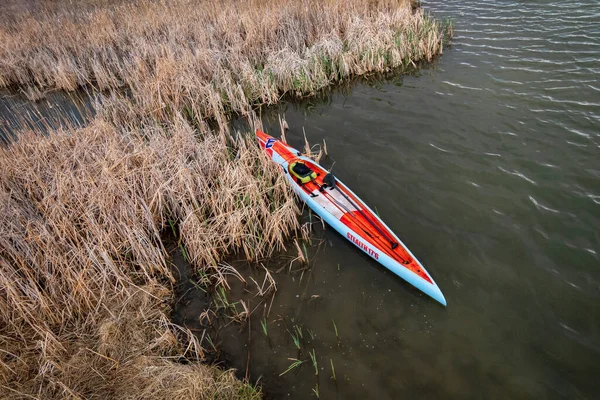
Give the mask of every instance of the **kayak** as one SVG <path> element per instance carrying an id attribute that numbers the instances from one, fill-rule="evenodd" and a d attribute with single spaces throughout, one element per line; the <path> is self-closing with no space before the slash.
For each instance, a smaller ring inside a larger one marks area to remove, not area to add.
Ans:
<path id="1" fill-rule="evenodd" d="M 298 196 L 319 216 L 339 233 L 362 251 L 401 278 L 442 304 L 446 307 L 446 299 L 431 276 L 417 259 L 401 241 L 366 204 L 339 180 L 317 163 L 303 155 L 297 150 L 277 139 L 257 130 L 256 135 L 261 147 L 273 161 L 282 167 L 288 181 Z"/>

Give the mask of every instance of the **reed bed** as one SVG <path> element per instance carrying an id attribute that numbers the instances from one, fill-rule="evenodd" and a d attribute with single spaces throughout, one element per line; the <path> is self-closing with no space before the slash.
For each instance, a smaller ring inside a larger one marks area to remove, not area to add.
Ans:
<path id="1" fill-rule="evenodd" d="M 206 131 L 199 135 L 182 116 L 169 124 L 117 127 L 100 115 L 88 127 L 74 131 L 66 128 L 42 138 L 31 132 L 21 132 L 18 142 L 0 149 L 0 384 L 0 397 L 72 398 L 213 398 L 233 398 L 242 390 L 230 373 L 221 373 L 197 364 L 184 365 L 174 362 L 183 357 L 203 359 L 202 347 L 187 330 L 171 326 L 168 317 L 173 278 L 160 234 L 174 220 L 179 229 L 182 245 L 193 263 L 200 268 L 212 269 L 229 252 L 238 251 L 250 259 L 264 258 L 283 246 L 285 240 L 298 226 L 298 208 L 283 179 L 273 166 L 248 139 Z"/>
<path id="2" fill-rule="evenodd" d="M 234 251 L 250 260 L 264 259 L 280 249 L 298 228 L 298 207 L 284 177 L 260 152 L 253 139 L 229 133 L 228 120 L 232 112 L 252 118 L 254 105 L 277 103 L 285 95 L 304 96 L 349 77 L 429 60 L 443 50 L 445 29 L 406 0 L 266 0 L 204 2 L 190 0 L 150 1 L 87 0 L 68 7 L 54 0 L 33 12 L 9 16 L 0 26 L 0 87 L 14 87 L 37 99 L 47 91 L 92 87 L 109 92 L 98 105 L 88 127 L 47 128 L 45 135 L 25 129 L 14 143 L 0 148 L 0 398 L 20 398 L 255 398 L 261 394 L 229 373 L 189 360 L 203 360 L 204 350 L 192 333 L 169 322 L 174 280 L 161 236 L 164 229 L 176 229 L 184 255 L 207 276 L 225 276 L 222 260 Z M 274 291 L 275 281 L 260 286 L 260 291 Z"/>
<path id="3" fill-rule="evenodd" d="M 55 7 L 20 17 L 0 28 L 0 87 L 17 86 L 36 99 L 52 88 L 70 91 L 89 84 L 101 90 L 128 88 L 140 110 L 148 114 L 169 114 L 174 108 L 198 119 L 213 118 L 225 126 L 225 116 L 232 112 L 246 115 L 252 105 L 277 103 L 284 94 L 304 96 L 352 76 L 409 65 L 421 60 L 429 61 L 443 51 L 444 27 L 408 0 L 248 0 L 223 0 L 215 3 L 197 0 L 180 0 L 164 1 L 140 0 L 107 7 L 90 6 L 88 11 L 81 5 L 76 7 L 77 12 Z"/>

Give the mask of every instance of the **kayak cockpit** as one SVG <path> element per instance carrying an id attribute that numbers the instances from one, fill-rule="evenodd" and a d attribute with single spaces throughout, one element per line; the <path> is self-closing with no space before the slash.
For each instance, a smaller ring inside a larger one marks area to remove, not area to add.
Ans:
<path id="1" fill-rule="evenodd" d="M 360 200 L 331 174 L 316 164 L 304 159 L 289 160 L 288 170 L 298 187 L 311 198 L 327 212 L 355 233 L 355 242 L 361 240 L 366 242 L 425 280 L 431 282 L 430 277 L 375 214 L 370 211 Z"/>

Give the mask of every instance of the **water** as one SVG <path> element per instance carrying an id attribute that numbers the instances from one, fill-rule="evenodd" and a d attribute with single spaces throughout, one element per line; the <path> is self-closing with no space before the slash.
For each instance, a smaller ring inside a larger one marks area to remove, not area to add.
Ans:
<path id="1" fill-rule="evenodd" d="M 30 129 L 36 132 L 46 133 L 50 129 L 57 129 L 62 126 L 79 127 L 85 125 L 87 121 L 91 119 L 95 113 L 94 108 L 95 96 L 90 95 L 89 91 L 82 89 L 72 93 L 56 91 L 46 93 L 44 98 L 36 102 L 29 101 L 25 94 L 14 90 L 0 90 L 0 144 L 7 143 L 13 140 L 18 131 Z"/>
<path id="2" fill-rule="evenodd" d="M 234 263 L 246 276 L 246 287 L 232 280 L 234 301 L 242 297 L 253 312 L 249 325 L 225 324 L 211 336 L 225 365 L 237 368 L 239 376 L 262 381 L 268 397 L 306 399 L 317 389 L 321 398 L 359 399 L 436 398 L 590 398 L 600 397 L 600 231 L 600 79 L 600 3 L 594 0 L 576 2 L 483 0 L 423 2 L 436 16 L 453 18 L 457 24 L 454 44 L 440 59 L 417 75 L 357 85 L 350 92 L 336 91 L 323 101 L 284 105 L 266 113 L 266 128 L 272 133 L 279 131 L 273 113 L 284 112 L 290 127 L 288 142 L 301 149 L 304 131 L 312 144 L 326 140 L 330 156 L 321 161 L 378 213 L 423 263 L 447 297 L 449 307 L 443 308 L 374 262 L 329 228 L 323 231 L 313 217 L 313 244 L 306 247 L 312 262 L 307 268 L 291 260 L 298 255 L 295 248 L 266 264 L 276 278 L 278 289 L 274 297 L 254 297 L 255 283 L 263 284 L 264 268 Z M 173 318 L 202 333 L 198 318 L 208 298 L 184 281 Z M 300 352 L 291 339 L 296 327 L 303 329 Z M 307 361 L 279 378 L 293 361 L 289 357 Z M 316 376 L 309 353 L 314 349 L 319 372 Z M 266 337 L 260 323 L 269 308 Z M 338 379 L 332 380 L 332 362 Z"/>
<path id="3" fill-rule="evenodd" d="M 449 301 L 446 309 L 411 288 L 364 255 L 330 229 L 322 235 L 324 242 L 312 254 L 311 274 L 278 274 L 278 289 L 269 319 L 269 341 L 260 330 L 261 307 L 252 321 L 250 347 L 245 332 L 224 332 L 220 338 L 224 356 L 245 375 L 247 363 L 246 350 L 251 349 L 249 368 L 252 378 L 262 377 L 267 392 L 277 398 L 309 398 L 317 382 L 321 398 L 502 398 L 599 398 L 600 365 L 600 128 L 600 4 L 596 1 L 569 2 L 547 1 L 453 1 L 426 1 L 423 6 L 440 16 L 456 20 L 455 44 L 434 65 L 417 75 L 354 88 L 349 94 L 335 93 L 323 104 L 281 106 L 289 124 L 288 141 L 297 148 L 303 147 L 303 127 L 310 142 L 326 140 L 330 157 L 322 162 L 378 212 L 429 270 Z M 308 338 L 299 355 L 289 334 L 297 324 L 315 332 L 315 339 Z M 309 360 L 296 370 L 277 378 L 292 362 L 287 357 Z M 315 348 L 320 375 L 316 376 L 308 352 Z M 330 358 L 335 366 L 337 382 L 331 379 Z M 276 120 L 266 126 L 273 133 L 278 132 Z M 338 328 L 339 345 L 332 318 Z"/>

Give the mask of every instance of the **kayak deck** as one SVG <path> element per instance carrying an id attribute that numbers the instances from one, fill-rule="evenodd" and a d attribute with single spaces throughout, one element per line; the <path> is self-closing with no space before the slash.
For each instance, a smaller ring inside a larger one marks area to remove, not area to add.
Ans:
<path id="1" fill-rule="evenodd" d="M 447 302 L 440 289 L 422 265 L 401 241 L 366 204 L 347 187 L 317 163 L 310 159 L 301 155 L 296 149 L 258 130 L 256 135 L 262 148 L 272 161 L 281 166 L 294 190 L 308 206 L 326 222 L 353 244 L 392 272 L 445 306 Z"/>
<path id="2" fill-rule="evenodd" d="M 318 174 L 317 178 L 305 184 L 294 183 L 326 211 L 356 234 L 356 236 L 347 238 L 360 247 L 360 239 L 367 242 L 422 278 L 431 283 L 431 279 L 422 269 L 390 230 L 379 222 L 379 218 L 375 215 L 351 192 L 341 183 L 337 181 L 337 188 L 327 187 L 323 190 L 324 178 L 328 172 L 319 165 L 303 159 L 301 161 Z M 369 254 L 377 259 L 377 253 Z M 397 247 L 392 248 L 395 242 Z M 294 159 L 288 161 L 294 162 Z"/>

